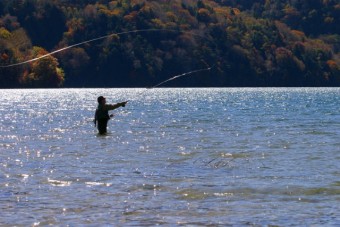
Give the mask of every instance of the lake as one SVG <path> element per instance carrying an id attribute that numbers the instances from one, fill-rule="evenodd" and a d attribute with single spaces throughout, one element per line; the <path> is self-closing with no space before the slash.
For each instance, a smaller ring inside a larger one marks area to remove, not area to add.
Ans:
<path id="1" fill-rule="evenodd" d="M 158 88 L 153 89 L 72 89 L 0 90 L 0 225 L 33 226 L 58 225 L 65 226 L 87 225 L 144 226 L 157 225 L 178 226 L 229 226 L 340 226 L 340 88 Z M 108 122 L 108 135 L 99 136 L 92 122 L 96 105 L 96 98 L 101 95 L 106 96 L 108 104 L 130 100 L 126 107 L 112 111 L 116 116 Z"/>

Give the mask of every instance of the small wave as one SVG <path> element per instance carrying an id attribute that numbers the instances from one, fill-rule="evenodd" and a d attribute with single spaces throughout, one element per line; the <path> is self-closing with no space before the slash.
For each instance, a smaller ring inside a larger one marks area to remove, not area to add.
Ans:
<path id="1" fill-rule="evenodd" d="M 58 180 L 48 179 L 47 182 L 53 186 L 62 187 L 66 187 L 71 185 L 73 183 L 70 181 L 64 181 Z"/>
<path id="2" fill-rule="evenodd" d="M 108 187 L 112 186 L 112 183 L 97 182 L 85 182 L 85 186 L 86 185 L 90 187 L 95 186 L 104 186 Z"/>

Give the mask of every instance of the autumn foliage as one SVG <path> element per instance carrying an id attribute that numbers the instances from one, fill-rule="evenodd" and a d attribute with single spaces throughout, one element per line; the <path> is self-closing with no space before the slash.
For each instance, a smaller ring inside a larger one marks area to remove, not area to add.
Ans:
<path id="1" fill-rule="evenodd" d="M 24 65 L 10 68 L 0 68 L 0 87 L 122 87 L 149 86 L 175 75 L 214 65 L 210 72 L 202 72 L 193 79 L 185 78 L 173 81 L 169 86 L 340 86 L 340 9 L 338 1 L 333 0 L 299 1 L 268 0 L 264 1 L 234 0 L 171 0 L 158 1 L 134 0 L 100 0 L 63 1 L 57 0 L 2 0 L 0 4 L 0 65 L 4 66 L 36 58 L 63 47 L 111 34 L 108 38 L 94 41 Z M 122 32 L 144 30 L 148 31 L 118 34 Z"/>

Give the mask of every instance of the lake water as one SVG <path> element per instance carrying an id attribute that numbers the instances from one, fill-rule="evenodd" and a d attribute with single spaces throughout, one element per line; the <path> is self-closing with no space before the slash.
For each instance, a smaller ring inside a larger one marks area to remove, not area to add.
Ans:
<path id="1" fill-rule="evenodd" d="M 340 88 L 234 88 L 210 89 L 67 89 L 45 90 L 0 90 L 0 225 L 32 226 L 57 225 L 105 225 L 128 226 L 171 225 L 196 226 L 202 225 L 271 226 L 340 226 Z M 109 122 L 108 135 L 99 137 L 92 121 L 96 104 L 96 98 L 100 95 L 106 96 L 109 103 L 131 100 L 126 107 L 111 112 L 117 115 Z"/>

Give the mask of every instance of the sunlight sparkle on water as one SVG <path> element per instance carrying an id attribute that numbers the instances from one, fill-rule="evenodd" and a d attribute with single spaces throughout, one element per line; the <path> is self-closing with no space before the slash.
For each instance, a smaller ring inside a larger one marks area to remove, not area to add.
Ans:
<path id="1" fill-rule="evenodd" d="M 0 90 L 0 204 L 1 214 L 0 225 L 23 225 L 105 225 L 109 224 L 126 225 L 204 225 L 257 225 L 261 226 L 318 225 L 336 226 L 340 223 L 339 204 L 340 189 L 338 163 L 340 159 L 339 141 L 340 113 L 340 88 L 206 88 L 172 89 L 158 88 L 154 89 L 76 89 Z M 107 97 L 108 104 L 129 100 L 128 106 L 113 111 L 115 116 L 109 123 L 107 136 L 98 136 L 92 121 L 96 104 L 96 98 L 100 95 Z"/>

